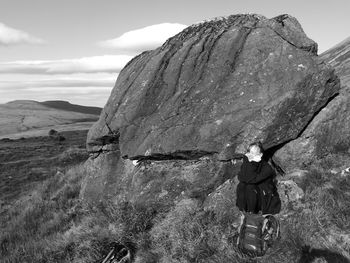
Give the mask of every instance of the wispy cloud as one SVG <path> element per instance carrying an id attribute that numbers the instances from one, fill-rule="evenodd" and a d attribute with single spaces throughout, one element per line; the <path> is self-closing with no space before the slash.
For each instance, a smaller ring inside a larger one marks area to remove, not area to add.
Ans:
<path id="1" fill-rule="evenodd" d="M 0 62 L 0 103 L 18 99 L 49 100 L 61 99 L 80 104 L 102 106 L 104 105 L 116 81 L 118 74 L 122 69 L 133 57 L 138 52 L 155 48 L 159 46 L 170 37 L 183 30 L 187 26 L 179 24 L 160 24 L 128 32 L 115 39 L 108 40 L 98 43 L 105 47 L 116 48 L 120 55 L 108 55 L 55 60 L 25 60 L 5 62 Z M 14 32 L 23 33 L 22 41 L 18 36 L 17 43 L 41 43 L 44 41 L 18 30 Z M 0 44 L 7 45 L 14 44 L 16 41 L 3 38 L 3 36 L 8 34 L 3 34 L 0 28 Z"/>
<path id="2" fill-rule="evenodd" d="M 19 81 L 21 82 L 13 81 L 0 81 L 0 88 L 3 90 L 9 89 L 24 90 L 36 89 L 37 90 L 41 89 L 41 90 L 46 92 L 50 92 L 52 87 L 54 88 L 58 87 L 63 89 L 68 87 L 69 88 L 80 88 L 91 87 L 95 88 L 100 87 L 107 87 L 112 88 L 116 80 L 112 79 L 98 79 L 94 80 L 80 79 L 73 79 L 69 80 L 65 79 L 49 79 L 51 80 L 28 81 Z"/>
<path id="3" fill-rule="evenodd" d="M 4 45 L 9 46 L 9 45 L 28 44 L 41 44 L 45 43 L 45 41 L 41 39 L 31 35 L 23 31 L 16 29 L 10 27 L 2 23 L 0 23 L 0 45 Z"/>
<path id="4" fill-rule="evenodd" d="M 141 52 L 146 50 L 150 50 L 158 47 L 164 43 L 167 39 L 175 35 L 180 32 L 188 26 L 176 23 L 163 23 L 150 26 L 127 32 L 116 38 L 99 42 L 98 43 L 99 46 L 117 49 L 121 51 L 134 52 Z"/>
<path id="5" fill-rule="evenodd" d="M 108 72 L 112 72 L 114 73 L 119 72 L 132 57 L 127 55 L 106 55 L 102 56 L 85 57 L 76 59 L 50 60 L 19 61 L 17 61 L 0 63 L 0 73 L 11 73 L 34 74 L 64 74 L 85 73 Z"/>
<path id="6" fill-rule="evenodd" d="M 74 59 L 52 60 L 46 60 L 16 61 L 0 63 L 0 104 L 11 100 L 22 99 L 47 100 L 62 99 L 70 101 L 74 103 L 82 103 L 88 105 L 94 105 L 103 106 L 105 103 L 114 85 L 120 71 L 133 56 L 121 55 L 107 55 L 103 56 L 86 57 Z"/>

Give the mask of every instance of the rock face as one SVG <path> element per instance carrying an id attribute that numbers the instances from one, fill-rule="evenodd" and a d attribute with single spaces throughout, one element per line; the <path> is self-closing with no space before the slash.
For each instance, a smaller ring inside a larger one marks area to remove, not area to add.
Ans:
<path id="1" fill-rule="evenodd" d="M 236 175 L 240 166 L 239 162 L 233 164 L 227 160 L 244 151 L 246 146 L 253 140 L 261 140 L 266 148 L 272 152 L 278 147 L 298 137 L 319 112 L 339 91 L 339 80 L 332 69 L 317 57 L 317 45 L 305 35 L 298 22 L 292 17 L 285 15 L 270 19 L 255 15 L 236 15 L 191 26 L 169 40 L 161 48 L 143 53 L 132 60 L 122 71 L 98 122 L 90 129 L 87 142 L 88 149 L 96 155 L 86 163 L 87 174 L 81 195 L 87 201 L 94 202 L 106 199 L 115 201 L 125 200 L 146 205 L 171 206 L 186 199 L 198 199 L 207 209 L 222 210 L 233 209 L 233 214 L 238 214 L 234 205 L 235 201 Z M 132 160 L 139 160 L 139 164 L 134 166 Z"/>
<path id="2" fill-rule="evenodd" d="M 341 89 L 338 96 L 331 101 L 327 106 L 320 111 L 299 138 L 287 144 L 275 153 L 275 159 L 284 164 L 284 168 L 287 172 L 296 169 L 302 168 L 308 165 L 317 159 L 320 159 L 329 154 L 342 154 L 350 153 L 350 74 L 350 40 L 349 38 L 322 54 L 320 58 L 334 67 L 341 81 Z"/>
<path id="3" fill-rule="evenodd" d="M 227 222 L 227 229 L 236 229 L 218 238 L 228 241 L 218 251 L 224 251 L 240 223 L 240 212 L 236 206 L 236 189 L 238 182 L 237 175 L 242 162 L 237 158 L 253 140 L 261 140 L 268 151 L 268 158 L 273 155 L 283 169 L 297 158 L 300 143 L 288 148 L 301 138 L 312 138 L 315 127 L 333 128 L 327 123 L 333 118 L 338 118 L 336 114 L 322 117 L 334 103 L 337 110 L 341 109 L 336 105 L 343 105 L 345 112 L 348 105 L 337 102 L 343 96 L 344 88 L 339 95 L 340 81 L 333 69 L 317 56 L 317 45 L 305 35 L 298 22 L 292 17 L 285 15 L 270 19 L 255 15 L 237 15 L 205 22 L 189 27 L 169 40 L 160 48 L 143 53 L 132 60 L 122 71 L 99 120 L 89 131 L 87 145 L 92 157 L 86 162 L 86 177 L 80 194 L 83 199 L 92 204 L 107 200 L 116 203 L 127 202 L 139 207 L 156 208 L 157 218 L 149 233 L 159 243 L 169 241 L 169 226 L 181 228 L 180 224 L 203 212 L 213 214 L 223 222 Z M 301 169 L 279 180 L 278 188 L 283 206 L 281 216 L 304 209 L 302 202 L 305 193 L 294 180 L 307 174 Z M 182 228 L 186 235 L 192 235 L 188 229 Z M 140 257 L 137 262 L 149 262 Z M 284 149 L 293 149 L 292 155 Z M 190 261 L 198 261 L 195 256 Z M 201 232 L 200 240 L 205 239 Z M 284 159 L 283 151 L 287 152 Z"/>
<path id="4" fill-rule="evenodd" d="M 223 162 L 219 161 L 214 156 L 202 158 L 198 160 L 170 160 L 149 162 L 151 161 L 142 162 L 137 165 L 133 165 L 132 161 L 121 159 L 119 150 L 100 155 L 94 159 L 90 159 L 86 164 L 86 171 L 87 175 L 82 188 L 82 198 L 90 203 L 98 203 L 99 201 L 112 200 L 116 203 L 123 201 L 128 201 L 146 206 L 155 205 L 169 208 L 175 203 L 185 198 L 196 198 L 202 201 L 220 184 L 226 180 L 233 177 L 237 174 L 239 167 L 239 163 L 233 165 L 229 162 Z M 233 190 L 232 194 L 236 195 Z"/>
<path id="5" fill-rule="evenodd" d="M 225 151 L 228 145 L 234 152 L 243 152 L 248 144 L 254 140 L 261 140 L 266 148 L 271 149 L 298 137 L 314 116 L 339 90 L 339 80 L 331 69 L 317 57 L 317 44 L 308 38 L 297 21 L 292 16 L 284 15 L 269 19 L 256 15 L 234 15 L 225 18 L 208 21 L 191 26 L 169 40 L 161 47 L 152 51 L 145 52 L 133 59 L 122 71 L 99 120 L 89 132 L 87 145 L 90 152 L 101 152 L 108 144 L 119 141 L 121 156 L 131 159 L 156 158 L 178 158 L 187 159 Z"/>

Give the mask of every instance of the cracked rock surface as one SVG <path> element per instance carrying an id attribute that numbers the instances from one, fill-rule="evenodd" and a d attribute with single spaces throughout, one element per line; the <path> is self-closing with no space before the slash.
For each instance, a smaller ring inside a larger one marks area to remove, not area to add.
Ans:
<path id="1" fill-rule="evenodd" d="M 304 131 L 297 139 L 290 142 L 285 145 L 275 153 L 275 160 L 283 164 L 284 168 L 287 172 L 297 168 L 303 168 L 309 165 L 317 159 L 321 159 L 329 154 L 346 154 L 350 153 L 350 67 L 350 39 L 348 39 L 320 55 L 320 60 L 324 61 L 334 67 L 337 75 L 339 76 L 341 83 L 341 88 L 339 93 L 327 106 L 322 109 Z"/>
<path id="2" fill-rule="evenodd" d="M 158 48 L 141 54 L 128 63 L 119 75 L 115 86 L 99 120 L 88 133 L 87 147 L 92 152 L 98 152 L 111 140 L 105 139 L 118 136 L 121 156 L 131 159 L 142 159 L 146 156 L 164 156 L 181 155 L 185 160 L 188 153 L 191 159 L 191 152 L 220 153 L 229 145 L 234 153 L 243 152 L 248 144 L 254 140 L 261 140 L 266 148 L 271 148 L 285 143 L 298 137 L 320 109 L 336 95 L 339 89 L 339 81 L 333 70 L 317 57 L 317 44 L 308 38 L 295 18 L 288 15 L 283 15 L 270 19 L 257 15 L 233 15 L 227 17 L 203 22 L 189 27 L 172 38 Z"/>

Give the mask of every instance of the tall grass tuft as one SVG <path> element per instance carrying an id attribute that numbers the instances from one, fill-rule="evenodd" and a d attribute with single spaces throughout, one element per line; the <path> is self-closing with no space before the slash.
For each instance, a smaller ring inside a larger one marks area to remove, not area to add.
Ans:
<path id="1" fill-rule="evenodd" d="M 59 173 L 45 181 L 43 185 L 32 194 L 31 198 L 24 200 L 11 210 L 7 222 L 2 226 L 0 238 L 0 255 L 2 262 L 95 262 L 108 252 L 109 244 L 113 241 L 124 243 L 132 250 L 147 250 L 150 244 L 148 232 L 153 226 L 153 220 L 159 210 L 159 206 L 149 206 L 137 205 L 126 202 L 117 204 L 109 203 L 102 203 L 97 207 L 88 207 L 82 204 L 79 198 L 82 179 L 85 173 L 84 165 L 73 166 L 66 174 Z"/>
<path id="2" fill-rule="evenodd" d="M 233 217 L 231 222 L 224 226 L 220 221 L 213 211 L 206 211 L 190 200 L 184 200 L 180 203 L 163 218 L 159 218 L 157 222 L 151 231 L 152 245 L 152 252 L 159 256 L 159 262 L 239 262 L 245 257 L 239 253 L 234 244 L 234 240 L 237 235 L 237 229 L 232 226 L 234 219 Z"/>

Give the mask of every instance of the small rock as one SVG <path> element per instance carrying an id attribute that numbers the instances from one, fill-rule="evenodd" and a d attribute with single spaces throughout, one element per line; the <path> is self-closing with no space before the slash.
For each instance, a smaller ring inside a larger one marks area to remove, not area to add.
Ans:
<path id="1" fill-rule="evenodd" d="M 335 170 L 337 169 L 332 169 L 331 168 L 330 173 L 334 175 L 338 173 L 340 171 Z"/>
<path id="2" fill-rule="evenodd" d="M 286 208 L 291 206 L 296 209 L 302 206 L 301 201 L 301 200 L 304 196 L 304 191 L 292 180 L 286 180 L 284 181 L 279 181 L 278 184 L 278 190 L 282 203 L 282 208 Z"/>
<path id="3" fill-rule="evenodd" d="M 48 134 L 50 137 L 53 136 L 57 136 L 58 134 L 58 132 L 56 130 L 52 129 L 48 132 Z"/>

